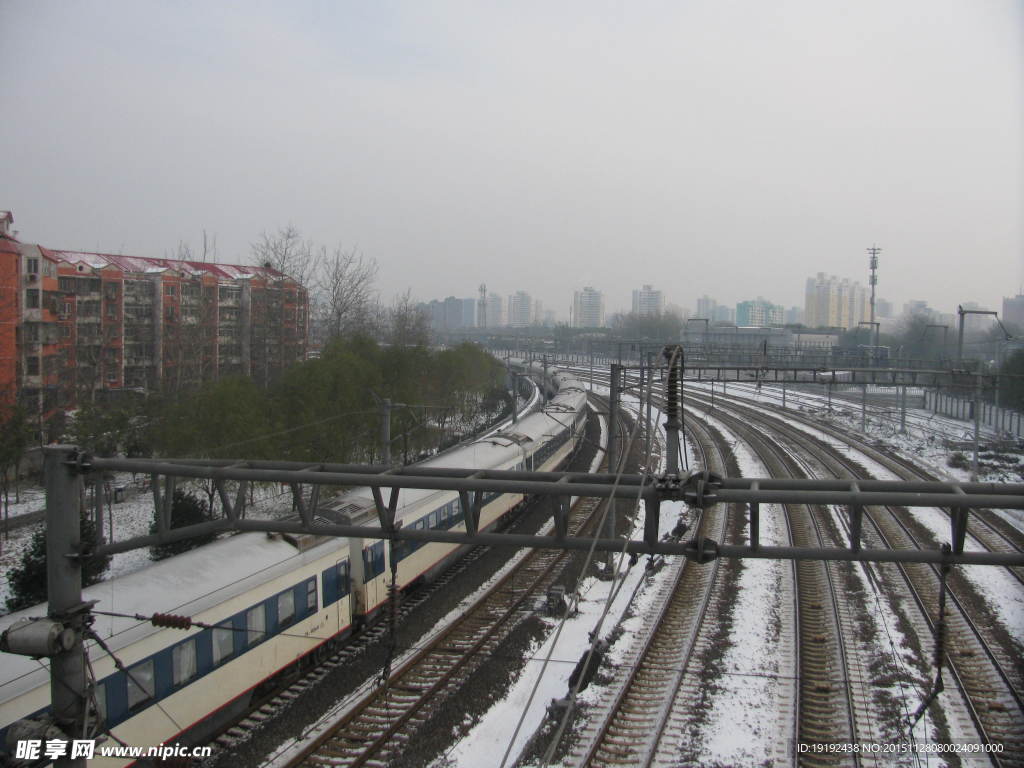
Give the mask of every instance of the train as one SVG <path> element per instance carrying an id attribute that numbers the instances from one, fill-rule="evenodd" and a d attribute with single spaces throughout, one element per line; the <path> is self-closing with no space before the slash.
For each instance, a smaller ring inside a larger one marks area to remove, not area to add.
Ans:
<path id="1" fill-rule="evenodd" d="M 95 641 L 86 641 L 99 719 L 97 745 L 123 743 L 146 748 L 162 744 L 201 745 L 247 712 L 256 698 L 305 665 L 315 662 L 378 617 L 390 596 L 392 550 L 384 540 L 246 533 L 229 536 L 126 575 L 84 589 L 84 599 L 97 601 L 96 610 L 129 615 L 163 613 L 190 617 L 214 628 L 171 629 L 132 619 L 96 615 L 93 627 L 127 671 L 122 671 Z M 422 462 L 426 467 L 548 471 L 560 465 L 577 447 L 585 428 L 587 395 L 581 383 L 567 371 L 550 370 L 548 382 L 553 395 L 539 409 L 506 426 Z M 0 668 L 0 766 L 21 766 L 7 737 L 12 723 L 28 718 L 44 720 L 50 701 L 50 676 L 45 661 L 3 653 Z M 403 489 L 395 518 L 406 528 L 464 530 L 464 516 L 456 491 Z M 397 565 L 397 587 L 402 591 L 434 576 L 461 554 L 460 545 L 434 542 L 397 542 L 393 550 Z M 370 488 L 351 490 L 319 506 L 317 515 L 332 522 L 376 526 L 378 520 Z M 493 528 L 524 500 L 521 494 L 485 494 L 480 516 L 480 531 Z M 45 615 L 45 605 L 0 617 L 0 632 L 24 617 Z M 98 746 L 96 765 L 130 765 L 130 759 L 99 758 Z"/>

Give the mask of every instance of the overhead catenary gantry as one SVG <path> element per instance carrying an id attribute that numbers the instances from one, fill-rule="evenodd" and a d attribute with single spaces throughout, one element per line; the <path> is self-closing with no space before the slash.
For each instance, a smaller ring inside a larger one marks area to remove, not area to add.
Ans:
<path id="1" fill-rule="evenodd" d="M 79 552 L 79 556 L 102 555 L 224 531 L 254 531 L 514 547 L 578 549 L 685 556 L 703 562 L 715 557 L 924 562 L 1024 566 L 1024 553 L 964 552 L 964 544 L 971 508 L 1024 508 L 1024 484 L 720 477 L 703 471 L 660 475 L 559 472 L 541 472 L 335 464 L 307 464 L 299 462 L 201 459 L 168 459 L 162 460 L 91 458 L 69 446 L 46 448 L 48 453 L 61 452 L 64 482 L 72 487 L 79 476 L 116 471 L 150 474 L 158 501 L 167 498 L 178 478 L 211 479 L 224 505 L 224 518 L 171 530 L 169 514 L 157 514 L 157 533 L 100 545 L 93 553 Z M 844 548 L 763 546 L 755 536 L 763 504 L 825 504 L 846 507 L 852 524 L 865 506 L 940 507 L 951 509 L 949 548 L 901 550 L 864 548 L 857 538 Z M 726 544 L 709 540 L 680 542 L 660 541 L 658 534 L 661 509 L 664 502 L 680 502 L 697 509 L 721 503 L 749 505 L 751 536 L 748 544 Z M 634 539 L 575 537 L 564 533 L 570 498 L 584 496 L 644 501 L 643 537 Z M 491 492 L 553 497 L 555 533 L 549 536 L 479 531 L 477 525 L 484 495 Z M 394 516 L 403 488 L 458 491 L 466 521 L 466 530 L 403 529 Z M 293 520 L 261 520 L 240 516 L 226 484 L 231 483 L 281 483 L 291 488 L 299 515 Z M 372 524 L 329 523 L 318 510 L 319 492 L 305 498 L 301 487 L 368 487 L 374 490 L 378 518 Z M 77 499 L 76 492 L 60 498 Z"/>

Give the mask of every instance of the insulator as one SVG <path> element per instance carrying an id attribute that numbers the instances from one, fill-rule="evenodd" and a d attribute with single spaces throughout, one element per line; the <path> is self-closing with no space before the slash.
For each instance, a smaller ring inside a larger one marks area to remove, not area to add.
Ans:
<path id="1" fill-rule="evenodd" d="M 192 625 L 192 621 L 191 617 L 171 614 L 165 614 L 157 613 L 152 616 L 151 621 L 152 625 L 158 627 L 174 628 L 185 630 L 190 629 Z"/>
<path id="2" fill-rule="evenodd" d="M 0 651 L 34 657 L 51 657 L 68 651 L 73 647 L 76 637 L 76 633 L 60 622 L 49 618 L 23 618 L 16 622 L 0 635 Z"/>

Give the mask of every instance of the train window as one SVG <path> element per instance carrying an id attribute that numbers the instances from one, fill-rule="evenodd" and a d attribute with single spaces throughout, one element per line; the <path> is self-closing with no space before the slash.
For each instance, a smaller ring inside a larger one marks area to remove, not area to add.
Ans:
<path id="1" fill-rule="evenodd" d="M 266 606 L 262 603 L 246 611 L 246 627 L 247 631 L 246 640 L 246 644 L 250 646 L 255 644 L 264 639 L 266 632 Z"/>
<path id="2" fill-rule="evenodd" d="M 154 663 L 151 659 L 129 668 L 127 672 L 127 696 L 129 709 L 133 709 L 151 700 L 154 696 Z"/>
<path id="3" fill-rule="evenodd" d="M 101 682 L 95 685 L 95 702 L 97 719 L 99 723 L 105 723 L 107 715 L 107 710 L 106 691 L 107 687 L 105 682 Z"/>
<path id="4" fill-rule="evenodd" d="M 217 625 L 213 630 L 213 663 L 216 665 L 229 658 L 234 652 L 234 629 L 231 620 L 227 620 Z"/>
<path id="5" fill-rule="evenodd" d="M 349 594 L 350 589 L 349 580 L 349 565 L 347 561 L 345 562 L 338 563 L 337 568 L 337 587 L 339 598 Z"/>
<path id="6" fill-rule="evenodd" d="M 294 591 L 288 590 L 277 597 L 278 622 L 279 627 L 283 627 L 292 622 L 295 615 Z"/>
<path id="7" fill-rule="evenodd" d="M 172 650 L 172 678 L 174 686 L 182 685 L 195 677 L 197 673 L 196 650 L 196 643 L 195 638 L 191 638 L 177 645 Z"/>
<path id="8" fill-rule="evenodd" d="M 315 577 L 307 581 L 306 586 L 306 607 L 309 614 L 317 611 L 317 590 Z"/>

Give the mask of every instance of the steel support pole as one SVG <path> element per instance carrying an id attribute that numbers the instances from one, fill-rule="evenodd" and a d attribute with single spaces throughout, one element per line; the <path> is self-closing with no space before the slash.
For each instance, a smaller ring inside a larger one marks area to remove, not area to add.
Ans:
<path id="1" fill-rule="evenodd" d="M 973 455 L 971 475 L 971 482 L 977 482 L 979 473 L 979 459 L 980 425 L 981 391 L 981 373 L 976 374 L 976 382 L 974 402 L 974 424 L 973 447 Z"/>
<path id="2" fill-rule="evenodd" d="M 391 450 L 391 415 L 392 403 L 389 398 L 383 398 L 381 405 L 381 439 L 382 459 L 383 463 L 389 465 L 392 463 Z"/>
<path id="3" fill-rule="evenodd" d="M 901 387 L 900 396 L 900 434 L 906 434 L 906 414 L 907 392 L 907 388 L 905 385 Z"/>
<path id="4" fill-rule="evenodd" d="M 548 399 L 548 367 L 549 367 L 547 354 L 542 357 L 543 372 L 542 389 L 542 402 L 547 405 Z"/>
<path id="5" fill-rule="evenodd" d="M 786 407 L 786 383 L 784 378 L 782 384 L 782 408 L 785 409 Z"/>
<path id="6" fill-rule="evenodd" d="M 862 402 L 861 425 L 861 430 L 866 433 L 866 415 L 867 393 L 867 383 L 862 384 Z"/>
<path id="7" fill-rule="evenodd" d="M 652 415 L 652 411 L 654 367 L 653 363 L 654 355 L 648 352 L 647 358 L 648 368 L 646 402 L 645 425 L 648 436 L 647 451 L 647 456 L 650 457 L 653 444 L 653 437 L 652 430 L 653 426 Z"/>
<path id="8" fill-rule="evenodd" d="M 607 457 L 608 461 L 607 472 L 613 474 L 617 472 L 618 457 L 617 452 L 619 408 L 619 377 L 620 365 L 611 362 L 609 381 L 609 405 Z"/>
<path id="9" fill-rule="evenodd" d="M 683 353 L 681 347 L 666 347 L 664 354 L 669 363 L 669 367 L 666 397 L 666 420 L 665 424 L 666 436 L 666 474 L 676 476 L 679 472 L 679 448 L 680 444 L 679 431 L 681 426 L 680 415 L 679 387 L 681 378 L 682 358 Z"/>
<path id="10" fill-rule="evenodd" d="M 965 313 L 962 306 L 958 306 L 959 323 L 958 334 L 957 362 L 958 366 L 962 361 L 964 334 L 964 325 Z"/>
<path id="11" fill-rule="evenodd" d="M 66 623 L 74 629 L 75 639 L 71 648 L 52 657 L 50 665 L 52 710 L 56 724 L 71 738 L 82 738 L 86 716 L 86 670 L 83 646 L 82 580 L 81 563 L 78 558 L 81 542 L 78 484 L 79 480 L 74 464 L 77 453 L 73 447 L 62 445 L 43 448 L 46 493 L 46 540 L 48 617 Z M 85 766 L 85 758 L 60 758 L 53 765 L 63 768 Z"/>
<path id="12" fill-rule="evenodd" d="M 608 473 L 618 474 L 620 458 L 617 444 L 618 432 L 621 365 L 613 363 L 610 367 L 609 428 L 608 441 Z M 607 500 L 602 534 L 605 539 L 616 539 L 616 511 L 617 501 L 614 497 Z M 607 572 L 611 573 L 614 566 L 614 552 L 609 550 L 606 555 Z"/>

